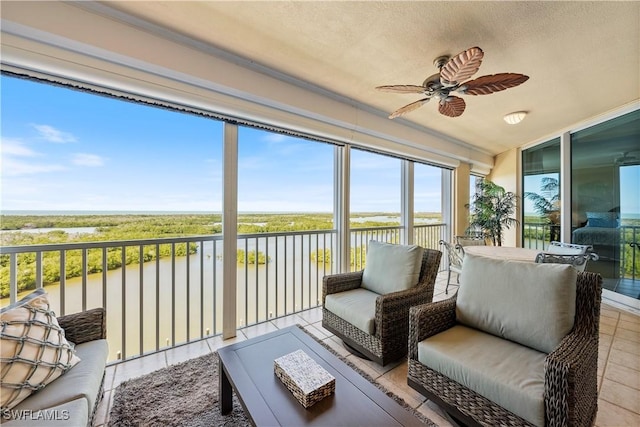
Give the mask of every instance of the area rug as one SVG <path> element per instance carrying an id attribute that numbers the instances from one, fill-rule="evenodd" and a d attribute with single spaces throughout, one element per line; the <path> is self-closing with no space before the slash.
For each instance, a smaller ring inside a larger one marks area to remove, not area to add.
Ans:
<path id="1" fill-rule="evenodd" d="M 251 425 L 234 392 L 232 413 L 224 416 L 220 414 L 218 390 L 218 356 L 216 352 L 164 368 L 141 377 L 135 378 L 122 383 L 116 388 L 108 424 L 113 427 L 134 426 L 183 426 L 188 427 L 211 426 L 247 426 Z M 310 335 L 349 366 L 371 382 L 428 426 L 437 426 L 433 422 L 406 404 L 403 399 L 389 391 L 376 382 L 372 378 L 343 357 L 337 354 L 328 346 Z"/>

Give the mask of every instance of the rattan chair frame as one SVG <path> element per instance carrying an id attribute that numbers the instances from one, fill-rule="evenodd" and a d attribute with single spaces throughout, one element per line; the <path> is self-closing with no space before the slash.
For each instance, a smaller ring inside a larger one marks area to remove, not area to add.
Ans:
<path id="1" fill-rule="evenodd" d="M 593 251 L 593 245 L 584 245 L 568 243 L 555 241 L 551 241 L 547 248 L 545 252 L 549 253 L 567 255 L 578 255 L 588 253 Z"/>
<path id="2" fill-rule="evenodd" d="M 462 266 L 464 255 L 464 250 L 462 245 L 458 244 L 454 245 L 444 240 L 440 240 L 439 244 L 444 246 L 447 256 L 447 280 L 445 290 L 445 294 L 448 294 L 448 287 L 450 283 L 451 273 L 453 272 L 457 273 L 456 281 L 459 285 L 459 279 L 462 272 Z"/>
<path id="3" fill-rule="evenodd" d="M 65 332 L 66 339 L 76 345 L 99 339 L 106 339 L 106 313 L 104 308 L 96 308 L 81 312 L 62 316 L 56 318 L 60 326 Z M 98 395 L 96 399 L 90 415 L 88 426 L 92 426 L 100 403 L 104 394 L 104 387 L 105 373 L 103 373 Z"/>
<path id="4" fill-rule="evenodd" d="M 593 253 L 586 253 L 574 255 L 557 254 L 555 253 L 541 252 L 536 255 L 535 262 L 538 263 L 551 263 L 570 264 L 579 271 L 584 271 L 588 260 L 592 260 L 597 261 L 599 258 L 597 254 Z"/>
<path id="5" fill-rule="evenodd" d="M 599 274 L 588 272 L 579 272 L 577 282 L 576 310 L 573 328 L 556 349 L 547 355 L 545 362 L 545 389 L 544 394 L 545 416 L 545 426 L 593 426 L 597 411 L 597 369 L 602 278 Z M 410 310 L 409 327 L 408 384 L 413 388 L 439 405 L 453 417 L 470 426 L 530 426 L 530 423 L 462 385 L 417 361 L 418 343 L 456 325 L 456 295 L 446 300 L 414 307 Z"/>
<path id="6" fill-rule="evenodd" d="M 442 252 L 434 249 L 424 249 L 418 285 L 410 289 L 378 296 L 376 300 L 375 321 L 375 331 L 373 335 L 368 334 L 333 313 L 325 308 L 325 300 L 327 295 L 354 289 L 361 287 L 363 271 L 328 275 L 323 278 L 323 294 L 322 299 L 323 313 L 322 326 L 333 333 L 345 343 L 369 359 L 383 366 L 407 355 L 408 328 L 408 317 L 410 307 L 433 301 L 435 281 L 438 273 Z"/>

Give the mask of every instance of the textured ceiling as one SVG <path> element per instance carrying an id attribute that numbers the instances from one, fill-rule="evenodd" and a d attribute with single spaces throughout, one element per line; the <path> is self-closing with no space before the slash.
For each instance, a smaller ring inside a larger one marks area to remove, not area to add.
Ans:
<path id="1" fill-rule="evenodd" d="M 432 60 L 441 55 L 453 55 L 473 46 L 480 46 L 486 54 L 477 76 L 502 72 L 526 73 L 531 78 L 521 86 L 486 96 L 464 96 L 468 108 L 461 117 L 451 118 L 440 115 L 434 101 L 402 118 L 498 154 L 510 148 L 553 136 L 579 123 L 640 99 L 640 2 L 477 2 L 422 2 L 268 1 L 252 2 L 220 1 L 176 2 L 116 1 L 103 4 L 212 45 L 357 102 L 388 113 L 421 97 L 377 92 L 373 87 L 385 84 L 421 84 L 426 77 L 437 72 Z M 516 110 L 529 111 L 527 118 L 519 125 L 507 125 L 501 117 Z"/>

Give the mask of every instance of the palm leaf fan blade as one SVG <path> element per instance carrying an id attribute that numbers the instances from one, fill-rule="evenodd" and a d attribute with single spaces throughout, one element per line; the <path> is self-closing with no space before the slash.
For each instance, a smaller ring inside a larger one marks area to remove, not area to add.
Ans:
<path id="1" fill-rule="evenodd" d="M 458 117 L 464 112 L 466 105 L 465 101 L 461 98 L 453 96 L 450 96 L 445 99 L 440 101 L 439 108 L 439 112 L 444 115 L 450 117 Z"/>
<path id="2" fill-rule="evenodd" d="M 526 75 L 514 73 L 500 73 L 496 74 L 483 76 L 465 83 L 461 92 L 470 95 L 485 95 L 500 91 L 520 85 L 530 78 Z"/>
<path id="3" fill-rule="evenodd" d="M 483 51 L 478 47 L 473 47 L 464 51 L 453 57 L 444 65 L 440 71 L 441 78 L 447 82 L 452 84 L 458 82 L 462 82 L 469 78 L 477 72 L 481 64 L 483 56 Z"/>
<path id="4" fill-rule="evenodd" d="M 401 116 L 410 112 L 417 109 L 430 100 L 430 98 L 425 98 L 409 104 L 393 112 L 389 117 L 391 119 Z"/>
<path id="5" fill-rule="evenodd" d="M 379 86 L 374 89 L 385 92 L 402 93 L 422 93 L 425 91 L 425 87 L 416 85 L 387 85 L 383 86 Z"/>

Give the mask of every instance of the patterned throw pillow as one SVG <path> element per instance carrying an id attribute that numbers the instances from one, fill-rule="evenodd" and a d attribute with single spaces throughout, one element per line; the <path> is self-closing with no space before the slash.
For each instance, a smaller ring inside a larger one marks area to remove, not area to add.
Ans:
<path id="1" fill-rule="evenodd" d="M 54 312 L 50 310 L 47 294 L 43 289 L 38 289 L 14 305 L 3 308 L 0 312 L 0 410 L 9 410 L 33 393 L 43 388 L 67 371 L 81 360 L 76 356 L 73 346 L 66 340 L 64 332 L 58 324 Z"/>

